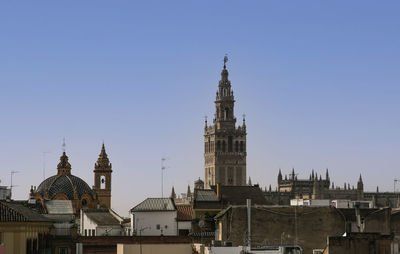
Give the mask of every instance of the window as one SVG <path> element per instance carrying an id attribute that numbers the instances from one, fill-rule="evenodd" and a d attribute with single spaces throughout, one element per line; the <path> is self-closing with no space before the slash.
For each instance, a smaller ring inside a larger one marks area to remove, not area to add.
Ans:
<path id="1" fill-rule="evenodd" d="M 92 236 L 95 236 L 95 229 L 92 229 Z"/>
<path id="2" fill-rule="evenodd" d="M 187 229 L 179 229 L 179 236 L 188 236 L 189 234 L 189 230 Z"/>
<path id="3" fill-rule="evenodd" d="M 239 142 L 237 141 L 235 141 L 235 152 L 239 152 Z"/>
<path id="4" fill-rule="evenodd" d="M 87 200 L 86 199 L 82 199 L 82 205 L 85 206 L 87 205 Z"/>
<path id="5" fill-rule="evenodd" d="M 85 231 L 84 235 L 87 236 L 88 236 L 87 231 L 87 229 L 85 229 Z"/>
<path id="6" fill-rule="evenodd" d="M 224 113 L 224 120 L 227 120 L 229 118 L 230 114 L 229 115 L 230 111 L 229 113 L 229 108 L 225 108 Z"/>
<path id="7" fill-rule="evenodd" d="M 221 150 L 221 141 L 218 140 L 217 142 L 217 146 L 216 150 L 219 151 Z"/>
<path id="8" fill-rule="evenodd" d="M 58 250 L 58 254 L 68 254 L 68 248 L 66 247 L 59 247 Z"/>
<path id="9" fill-rule="evenodd" d="M 233 140 L 232 136 L 228 136 L 228 152 L 232 152 L 233 150 Z"/>
<path id="10" fill-rule="evenodd" d="M 106 187 L 106 177 L 103 175 L 101 175 L 100 178 L 100 189 L 105 189 Z"/>
<path id="11" fill-rule="evenodd" d="M 222 152 L 225 152 L 226 150 L 226 144 L 225 140 L 223 141 L 222 142 Z"/>
<path id="12" fill-rule="evenodd" d="M 242 141 L 240 141 L 240 152 L 243 152 L 244 148 L 243 150 L 244 142 Z"/>
<path id="13" fill-rule="evenodd" d="M 230 167 L 228 169 L 228 183 L 229 185 L 233 185 L 233 176 L 234 174 L 233 169 L 234 168 Z"/>
<path id="14" fill-rule="evenodd" d="M 156 227 L 157 230 L 160 230 L 160 224 L 157 224 Z"/>

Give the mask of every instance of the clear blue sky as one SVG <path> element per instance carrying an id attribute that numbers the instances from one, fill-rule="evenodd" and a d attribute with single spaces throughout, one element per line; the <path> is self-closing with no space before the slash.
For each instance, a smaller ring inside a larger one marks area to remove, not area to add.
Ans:
<path id="1" fill-rule="evenodd" d="M 345 181 L 355 185 L 361 172 L 366 189 L 372 191 L 379 185 L 381 190 L 393 191 L 393 179 L 400 176 L 400 46 L 400 1 L 140 1 L 97 1 L 0 1 L 0 177 L 3 185 L 9 185 L 11 169 L 22 171 L 15 175 L 15 199 L 26 199 L 31 185 L 38 185 L 42 180 L 43 152 L 52 152 L 46 155 L 46 176 L 54 175 L 61 151 L 62 138 L 66 137 L 67 149 L 74 174 L 93 184 L 93 166 L 98 156 L 103 139 L 113 166 L 112 206 L 123 215 L 132 207 L 147 197 L 160 197 L 160 157 L 167 157 L 164 186 L 168 195 L 173 184 L 177 193 L 185 192 L 187 185 L 203 175 L 203 137 L 204 115 L 213 116 L 214 100 L 224 55 L 229 54 L 228 68 L 236 98 L 236 115 L 240 121 L 242 113 L 246 113 L 248 134 L 248 173 L 254 183 L 275 187 L 279 167 L 286 175 L 294 166 L 300 178 L 307 178 L 312 169 L 323 174 L 328 167 L 332 180 L 341 187 Z"/>

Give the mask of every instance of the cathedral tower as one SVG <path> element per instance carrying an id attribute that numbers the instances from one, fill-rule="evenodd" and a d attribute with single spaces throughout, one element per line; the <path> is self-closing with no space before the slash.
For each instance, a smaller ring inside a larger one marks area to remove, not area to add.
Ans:
<path id="1" fill-rule="evenodd" d="M 94 175 L 94 189 L 97 194 L 99 202 L 101 208 L 111 208 L 111 183 L 112 165 L 110 162 L 106 153 L 104 143 L 103 143 L 102 147 L 101 152 L 97 161 L 95 164 Z"/>
<path id="2" fill-rule="evenodd" d="M 205 126 L 205 148 L 204 152 L 205 166 L 205 189 L 217 184 L 228 185 L 246 185 L 246 127 L 244 117 L 242 126 L 236 127 L 236 119 L 234 115 L 234 96 L 231 87 L 231 83 L 228 79 L 228 72 L 226 68 L 227 57 L 225 57 L 223 69 L 221 73 L 221 79 L 219 83 L 215 101 L 216 111 L 213 121 L 213 125 L 208 126 L 206 119 Z"/>

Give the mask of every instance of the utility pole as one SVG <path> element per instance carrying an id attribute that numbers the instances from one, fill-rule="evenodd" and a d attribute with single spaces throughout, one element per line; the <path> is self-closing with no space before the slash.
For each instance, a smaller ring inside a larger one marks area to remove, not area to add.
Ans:
<path id="1" fill-rule="evenodd" d="M 11 174 L 11 178 L 10 191 L 10 200 L 12 197 L 12 188 L 14 187 L 13 182 L 13 175 L 17 173 L 19 173 L 19 171 L 11 171 L 10 176 Z"/>

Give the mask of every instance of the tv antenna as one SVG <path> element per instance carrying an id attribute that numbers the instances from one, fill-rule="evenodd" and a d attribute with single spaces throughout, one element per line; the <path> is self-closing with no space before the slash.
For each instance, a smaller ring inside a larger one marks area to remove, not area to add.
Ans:
<path id="1" fill-rule="evenodd" d="M 44 152 L 42 153 L 43 155 L 43 180 L 45 180 L 45 174 L 46 160 L 46 154 L 50 154 L 52 152 Z"/>
<path id="2" fill-rule="evenodd" d="M 167 167 L 164 165 L 164 162 L 169 158 L 161 158 L 161 193 L 162 195 L 161 195 L 163 199 L 163 172 Z"/>
<path id="3" fill-rule="evenodd" d="M 10 190 L 10 200 L 12 196 L 12 189 L 13 187 L 17 187 L 17 185 L 13 185 L 13 175 L 20 172 L 18 171 L 13 171 L 13 169 L 10 173 L 11 177 Z"/>

